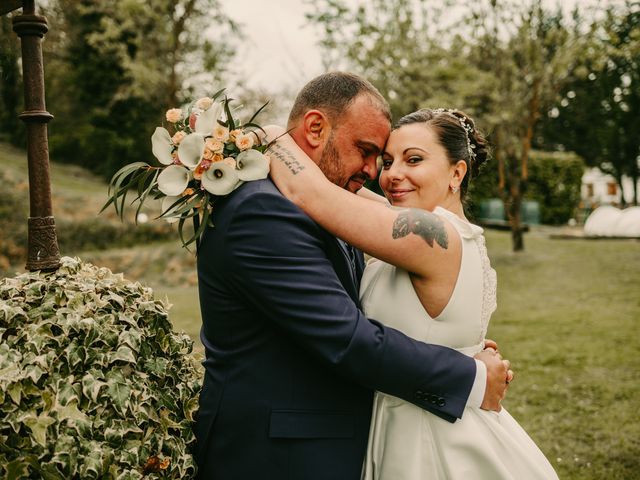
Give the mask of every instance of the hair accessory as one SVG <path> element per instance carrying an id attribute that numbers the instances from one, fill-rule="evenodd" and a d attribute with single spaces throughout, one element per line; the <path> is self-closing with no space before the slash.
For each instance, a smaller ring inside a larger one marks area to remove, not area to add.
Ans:
<path id="1" fill-rule="evenodd" d="M 460 112 L 456 109 L 440 108 L 431 110 L 434 113 L 448 113 L 457 119 L 457 120 L 466 133 L 467 150 L 469 155 L 470 161 L 475 161 L 476 156 L 475 151 L 476 145 L 471 143 L 471 137 L 473 133 L 473 127 L 466 122 L 465 118 L 455 114 Z"/>

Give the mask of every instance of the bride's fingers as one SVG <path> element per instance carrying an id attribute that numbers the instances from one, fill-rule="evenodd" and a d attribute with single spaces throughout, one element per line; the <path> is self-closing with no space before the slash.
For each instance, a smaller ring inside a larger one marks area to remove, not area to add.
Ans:
<path id="1" fill-rule="evenodd" d="M 490 339 L 485 339 L 484 342 L 484 349 L 490 348 L 496 351 L 498 350 L 498 346 L 496 342 Z"/>
<path id="2" fill-rule="evenodd" d="M 514 373 L 510 368 L 507 372 L 507 374 L 506 383 L 509 384 L 513 381 L 514 377 Z"/>
<path id="3" fill-rule="evenodd" d="M 506 370 L 509 370 L 511 365 L 509 360 L 507 359 L 503 359 L 502 361 L 506 368 Z"/>

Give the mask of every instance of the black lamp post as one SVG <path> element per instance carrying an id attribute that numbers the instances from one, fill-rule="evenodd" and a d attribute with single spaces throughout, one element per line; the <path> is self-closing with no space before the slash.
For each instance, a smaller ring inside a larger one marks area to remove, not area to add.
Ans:
<path id="1" fill-rule="evenodd" d="M 44 72 L 41 41 L 48 29 L 46 18 L 35 14 L 35 0 L 0 0 L 0 16 L 22 7 L 22 14 L 13 18 L 13 29 L 21 39 L 25 111 L 18 117 L 26 123 L 29 182 L 30 214 L 28 221 L 28 255 L 26 269 L 31 271 L 36 270 L 56 270 L 60 264 L 60 257 L 52 209 L 47 128 L 47 124 L 53 117 L 45 108 Z"/>

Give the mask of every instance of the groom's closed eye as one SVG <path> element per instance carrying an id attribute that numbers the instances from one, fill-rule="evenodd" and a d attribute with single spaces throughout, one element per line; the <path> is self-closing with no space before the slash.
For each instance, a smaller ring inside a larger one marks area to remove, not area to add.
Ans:
<path id="1" fill-rule="evenodd" d="M 364 141 L 359 141 L 355 143 L 357 147 L 361 152 L 363 158 L 367 158 L 371 156 L 377 157 L 380 154 L 381 150 L 378 146 L 372 143 Z"/>

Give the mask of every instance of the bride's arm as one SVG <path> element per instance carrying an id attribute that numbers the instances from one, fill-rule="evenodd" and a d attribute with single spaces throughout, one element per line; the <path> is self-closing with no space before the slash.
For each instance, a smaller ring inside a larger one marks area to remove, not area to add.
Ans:
<path id="1" fill-rule="evenodd" d="M 451 253 L 460 251 L 460 240 L 450 224 L 431 212 L 419 209 L 394 209 L 380 202 L 353 194 L 331 183 L 312 160 L 301 150 L 289 135 L 283 135 L 268 152 L 272 160 L 271 176 L 281 192 L 327 230 L 368 254 L 422 276 L 428 277 L 440 264 L 450 260 Z"/>
<path id="2" fill-rule="evenodd" d="M 360 197 L 379 202 L 386 205 L 390 205 L 388 200 L 383 196 L 378 194 L 373 191 L 363 187 L 357 193 Z"/>

